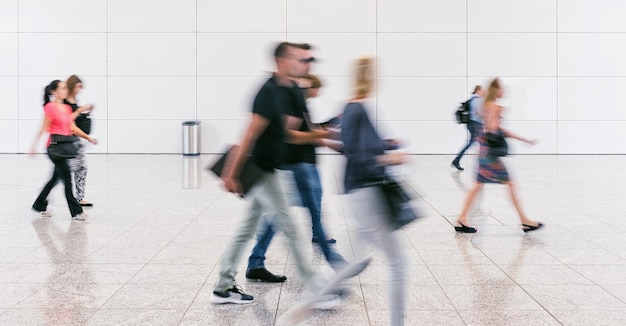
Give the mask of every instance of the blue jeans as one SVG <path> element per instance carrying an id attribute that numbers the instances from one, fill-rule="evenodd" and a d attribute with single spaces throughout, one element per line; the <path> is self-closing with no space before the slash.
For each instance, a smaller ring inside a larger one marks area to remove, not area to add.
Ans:
<path id="1" fill-rule="evenodd" d="M 465 153 L 472 145 L 476 140 L 477 136 L 482 129 L 484 125 L 480 123 L 472 120 L 469 120 L 467 124 L 467 128 L 470 133 L 470 138 L 467 144 L 456 157 L 453 162 L 458 163 L 459 163 L 461 159 Z"/>
<path id="2" fill-rule="evenodd" d="M 297 189 L 303 204 L 309 210 L 312 221 L 312 229 L 313 237 L 319 238 L 319 245 L 326 259 L 332 267 L 336 270 L 347 264 L 347 261 L 338 253 L 330 248 L 329 244 L 325 241 L 326 237 L 321 222 L 321 211 L 322 189 L 318 171 L 315 165 L 310 163 L 298 163 L 294 164 L 284 165 L 284 169 L 292 171 Z M 257 243 L 254 248 L 248 262 L 248 271 L 264 267 L 265 254 L 274 235 L 279 231 L 271 221 L 271 219 L 264 219 L 265 223 L 261 225 L 257 234 Z"/>

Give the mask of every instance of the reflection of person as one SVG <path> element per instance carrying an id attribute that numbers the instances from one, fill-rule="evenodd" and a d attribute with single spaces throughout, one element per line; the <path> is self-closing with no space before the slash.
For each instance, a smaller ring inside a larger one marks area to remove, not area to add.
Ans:
<path id="1" fill-rule="evenodd" d="M 339 270 L 347 265 L 346 260 L 338 253 L 329 246 L 337 241 L 333 239 L 327 239 L 321 221 L 322 186 L 316 164 L 315 146 L 321 146 L 325 145 L 325 140 L 317 139 L 304 144 L 286 144 L 284 163 L 280 168 L 292 172 L 298 199 L 308 210 L 311 216 L 312 228 L 312 242 L 318 243 L 326 259 L 335 270 Z M 254 280 L 268 282 L 284 282 L 287 278 L 282 275 L 276 275 L 267 270 L 264 265 L 266 251 L 277 229 L 271 222 L 272 218 L 265 218 L 257 235 L 257 242 L 248 261 L 246 277 Z M 321 83 L 317 77 L 309 75 L 305 79 L 310 82 L 310 87 L 302 90 L 295 85 L 285 88 L 293 104 L 292 111 L 286 114 L 299 121 L 299 126 L 293 125 L 299 132 L 310 132 L 312 124 L 309 120 L 308 110 L 304 99 L 317 96 Z M 307 63 L 306 70 L 302 73 L 307 74 L 313 60 L 308 46 L 305 46 L 304 53 Z M 323 238 L 327 241 L 319 241 Z"/>
<path id="2" fill-rule="evenodd" d="M 76 263 L 71 271 L 67 271 L 67 262 L 82 262 L 86 257 L 87 236 L 84 223 L 71 223 L 69 229 L 65 233 L 57 227 L 52 219 L 34 219 L 32 224 L 42 244 L 55 268 L 54 272 L 50 274 L 48 284 L 42 291 L 47 294 L 44 317 L 47 325 L 67 325 L 82 324 L 82 314 L 86 309 L 97 308 L 93 291 L 95 283 L 90 269 L 87 264 Z M 73 294 L 73 296 L 59 295 L 60 292 Z M 76 276 L 80 276 L 80 283 L 76 281 Z M 59 277 L 62 273 L 62 281 L 59 282 Z"/>
<path id="3" fill-rule="evenodd" d="M 48 85 L 45 89 L 44 100 L 44 110 L 45 114 L 42 127 L 35 140 L 30 154 L 34 154 L 36 151 L 35 147 L 42 135 L 47 132 L 51 135 L 55 134 L 67 136 L 76 135 L 87 140 L 96 145 L 96 140 L 86 134 L 76 126 L 71 108 L 62 102 L 67 96 L 68 91 L 66 83 L 56 80 Z M 76 199 L 73 194 L 70 170 L 66 159 L 56 159 L 50 158 L 55 166 L 51 179 L 45 186 L 36 200 L 32 207 L 35 211 L 40 212 L 42 216 L 46 217 L 51 215 L 47 210 L 48 203 L 47 198 L 52 189 L 59 180 L 63 180 L 65 187 L 65 195 L 70 211 L 73 220 L 84 220 L 86 216 L 83 213 L 83 209 Z M 50 136 L 47 143 L 48 147 L 51 143 Z M 51 101 L 50 99 L 51 95 L 55 98 Z"/>
<path id="4" fill-rule="evenodd" d="M 497 77 L 490 84 L 483 105 L 483 116 L 485 123 L 485 133 L 481 133 L 478 138 L 480 144 L 479 163 L 478 173 L 475 185 L 470 191 L 467 196 L 464 203 L 463 209 L 456 222 L 455 229 L 457 232 L 468 233 L 475 233 L 477 229 L 468 225 L 467 220 L 467 216 L 475 198 L 482 189 L 485 183 L 498 183 L 508 185 L 512 201 L 519 215 L 524 232 L 535 231 L 544 225 L 528 218 L 521 208 L 514 183 L 510 180 L 508 172 L 500 157 L 489 155 L 489 147 L 486 138 L 486 133 L 500 134 L 506 137 L 518 139 L 529 144 L 534 144 L 535 141 L 525 139 L 501 128 L 501 119 L 502 107 L 496 104 L 496 101 L 503 96 L 503 90 Z"/>
<path id="5" fill-rule="evenodd" d="M 344 154 L 347 159 L 344 184 L 352 214 L 358 229 L 359 240 L 369 245 L 373 245 L 383 251 L 389 262 L 390 284 L 390 326 L 405 325 L 407 305 L 407 283 L 408 273 L 407 258 L 401 245 L 400 232 L 392 230 L 390 226 L 389 210 L 384 200 L 381 190 L 377 187 L 366 187 L 367 183 L 382 179 L 386 173 L 386 166 L 405 163 L 406 155 L 399 153 L 385 154 L 386 142 L 380 138 L 366 112 L 364 103 L 368 98 L 374 86 L 374 62 L 372 58 L 365 57 L 357 60 L 355 75 L 355 97 L 347 103 L 343 113 L 341 134 L 344 145 Z"/>
<path id="6" fill-rule="evenodd" d="M 282 174 L 278 169 L 282 162 L 282 150 L 287 137 L 298 137 L 303 143 L 314 139 L 326 137 L 327 133 L 319 131 L 303 133 L 286 129 L 285 119 L 283 109 L 292 105 L 287 93 L 281 86 L 292 86 L 291 78 L 296 78 L 301 76 L 307 65 L 306 51 L 299 45 L 283 42 L 278 45 L 274 54 L 277 70 L 269 80 L 264 84 L 254 100 L 251 121 L 239 148 L 231 152 L 227 158 L 222 176 L 225 188 L 230 192 L 241 194 L 242 190 L 239 178 L 245 160 L 251 152 L 251 158 L 259 167 L 265 171 L 258 182 L 248 194 L 251 205 L 249 212 L 224 253 L 219 268 L 219 278 L 215 284 L 211 298 L 211 303 L 252 303 L 255 297 L 244 293 L 235 283 L 237 267 L 246 244 L 253 236 L 263 212 L 275 213 L 273 221 L 287 236 L 299 273 L 305 284 L 310 290 L 317 291 L 324 285 L 321 277 L 306 264 L 303 251 L 298 241 L 299 236 L 291 218 L 283 185 Z"/>
<path id="7" fill-rule="evenodd" d="M 468 130 L 470 134 L 470 138 L 467 144 L 459 153 L 452 162 L 452 166 L 456 167 L 458 170 L 462 171 L 465 169 L 460 166 L 460 161 L 465 153 L 472 145 L 476 140 L 479 133 L 482 132 L 483 126 L 483 120 L 481 116 L 480 108 L 482 107 L 482 97 L 484 96 L 484 92 L 481 86 L 477 85 L 474 90 L 471 96 L 468 100 L 469 102 L 470 112 L 469 119 L 466 125 Z"/>
<path id="8" fill-rule="evenodd" d="M 74 175 L 75 191 L 75 196 L 82 207 L 90 207 L 94 205 L 85 200 L 85 188 L 87 172 L 87 164 L 85 156 L 86 148 L 86 143 L 82 140 L 76 143 L 78 150 L 78 157 L 75 158 L 68 161 L 71 171 Z M 75 75 L 68 77 L 67 84 L 69 91 L 68 96 L 64 101 L 64 103 L 70 106 L 76 117 L 75 122 L 80 129 L 88 135 L 90 132 L 90 127 L 87 126 L 88 114 L 93 109 L 93 105 L 88 105 L 79 107 L 77 103 L 76 97 L 82 89 L 83 85 L 82 81 Z"/>

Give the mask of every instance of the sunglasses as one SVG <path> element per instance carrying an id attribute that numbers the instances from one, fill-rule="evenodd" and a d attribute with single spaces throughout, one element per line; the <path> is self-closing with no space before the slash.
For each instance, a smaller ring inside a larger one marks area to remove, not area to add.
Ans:
<path id="1" fill-rule="evenodd" d="M 314 57 L 308 57 L 310 58 L 306 58 L 298 59 L 299 62 L 304 64 L 307 63 L 312 63 L 317 61 L 318 60 Z"/>

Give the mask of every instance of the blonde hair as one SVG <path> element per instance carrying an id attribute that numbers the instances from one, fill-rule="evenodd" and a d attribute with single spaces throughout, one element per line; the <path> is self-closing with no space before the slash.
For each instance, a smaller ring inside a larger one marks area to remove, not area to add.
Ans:
<path id="1" fill-rule="evenodd" d="M 83 83 L 82 82 L 79 77 L 75 75 L 71 75 L 68 79 L 66 83 L 68 88 L 68 97 L 71 97 L 75 95 L 75 88 L 76 84 L 81 83 Z"/>
<path id="2" fill-rule="evenodd" d="M 497 96 L 497 92 L 501 89 L 501 83 L 499 78 L 495 78 L 490 82 L 484 102 L 486 103 L 495 101 Z"/>
<path id="3" fill-rule="evenodd" d="M 310 74 L 306 76 L 305 75 L 304 79 L 307 79 L 311 84 L 310 88 L 316 89 L 317 88 L 321 88 L 322 86 L 321 80 L 316 75 Z"/>
<path id="4" fill-rule="evenodd" d="M 375 63 L 373 57 L 362 57 L 356 60 L 355 69 L 354 90 L 356 98 L 365 98 L 369 96 L 373 89 L 374 83 L 374 65 Z"/>

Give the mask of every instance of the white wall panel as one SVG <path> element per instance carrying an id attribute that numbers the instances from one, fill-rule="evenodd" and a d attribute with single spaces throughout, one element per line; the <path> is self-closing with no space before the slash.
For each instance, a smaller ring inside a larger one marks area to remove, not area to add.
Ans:
<path id="1" fill-rule="evenodd" d="M 197 0 L 198 32 L 245 32 L 249 33 L 256 32 L 285 32 L 286 28 L 286 12 L 287 2 L 283 0 L 268 0 L 260 1 L 238 0 Z"/>
<path id="2" fill-rule="evenodd" d="M 254 98 L 262 86 L 270 76 L 263 77 L 198 77 L 198 119 L 230 120 L 247 119 L 250 117 Z"/>
<path id="3" fill-rule="evenodd" d="M 198 75 L 209 76 L 213 75 L 224 76 L 266 76 L 271 71 L 275 69 L 273 55 L 275 47 L 281 42 L 285 40 L 285 35 L 277 33 L 236 34 L 232 33 L 212 34 L 205 34 L 198 34 Z"/>
<path id="4" fill-rule="evenodd" d="M 560 154 L 621 154 L 626 153 L 626 142 L 618 141 L 624 138 L 624 130 L 626 130 L 626 121 L 560 121 L 558 127 L 558 149 Z"/>
<path id="5" fill-rule="evenodd" d="M 466 76 L 466 34 L 378 34 L 378 58 L 381 66 L 379 76 Z"/>
<path id="6" fill-rule="evenodd" d="M 17 17 L 18 19 L 18 0 L 5 0 L 0 2 L 0 32 L 17 32 L 18 28 Z"/>
<path id="7" fill-rule="evenodd" d="M 182 129 L 180 120 L 142 120 L 140 125 L 135 120 L 108 120 L 108 149 L 110 153 L 182 153 Z"/>
<path id="8" fill-rule="evenodd" d="M 19 99 L 19 119 L 33 119 L 38 120 L 43 118 L 43 100 L 44 90 L 47 85 L 57 77 L 19 77 L 19 91 L 18 95 Z"/>
<path id="9" fill-rule="evenodd" d="M 467 132 L 465 127 L 448 121 L 396 121 L 391 124 L 388 122 L 383 122 L 380 127 L 381 131 L 381 136 L 385 138 L 396 138 L 401 140 L 406 146 L 406 150 L 411 153 L 424 154 L 449 154 L 458 152 L 467 138 Z"/>
<path id="10" fill-rule="evenodd" d="M 106 75 L 106 35 L 102 33 L 30 33 L 19 34 L 19 51 L 20 55 L 19 66 L 21 76 L 54 76 L 58 77 L 68 76 L 74 73 L 84 75 Z"/>
<path id="11" fill-rule="evenodd" d="M 2 49 L 0 52 L 0 76 L 16 76 L 18 73 L 18 34 L 10 33 L 0 34 L 0 49 Z"/>
<path id="12" fill-rule="evenodd" d="M 560 32 L 626 32 L 626 21 L 624 18 L 624 12 L 626 12 L 626 2 L 617 0 L 577 0 L 573 1 L 559 1 L 558 6 L 558 20 Z"/>
<path id="13" fill-rule="evenodd" d="M 108 118 L 116 120 L 125 119 L 136 120 L 151 119 L 157 120 L 162 119 L 194 120 L 196 116 L 196 84 L 195 77 L 110 77 L 109 82 L 109 109 Z"/>
<path id="14" fill-rule="evenodd" d="M 470 34 L 468 48 L 469 75 L 474 76 L 556 76 L 556 34 Z"/>
<path id="15" fill-rule="evenodd" d="M 29 153 L 32 147 L 36 137 L 42 126 L 43 120 L 43 113 L 40 119 L 20 119 L 18 123 L 17 138 L 18 149 L 19 153 Z M 38 153 L 45 153 L 46 151 L 47 135 L 43 135 L 35 146 L 35 151 Z"/>
<path id="16" fill-rule="evenodd" d="M 495 0 L 472 0 L 468 2 L 468 26 L 469 32 L 556 32 L 557 22 L 557 0 L 509 0 L 505 1 Z"/>
<path id="17" fill-rule="evenodd" d="M 287 39 L 292 42 L 307 43 L 311 44 L 314 48 L 312 54 L 321 61 L 313 66 L 313 71 L 321 76 L 349 76 L 353 75 L 353 68 L 355 60 L 362 55 L 375 56 L 376 52 L 376 33 L 327 33 L 323 34 L 305 33 L 289 33 Z"/>
<path id="18" fill-rule="evenodd" d="M 377 12 L 378 32 L 466 32 L 466 0 L 450 0 L 428 1 L 400 0 L 388 0 L 384 1 L 377 1 Z"/>
<path id="19" fill-rule="evenodd" d="M 97 145 L 90 144 L 86 144 L 87 155 L 90 153 L 108 153 L 108 130 L 109 132 L 108 124 L 108 120 L 104 119 L 100 119 L 92 118 L 92 127 L 90 136 L 94 138 L 98 141 Z"/>
<path id="20" fill-rule="evenodd" d="M 2 93 L 4 96 L 4 104 L 2 109 L 0 109 L 0 119 L 5 119 L 18 120 L 18 77 L 0 77 L 0 89 L 2 89 Z"/>
<path id="21" fill-rule="evenodd" d="M 460 103 L 468 98 L 466 90 L 466 79 L 462 77 L 443 77 L 439 78 L 417 77 L 383 77 L 378 80 L 379 96 L 379 118 L 383 119 L 400 121 L 417 120 L 428 120 L 453 121 L 453 114 Z"/>
<path id="22" fill-rule="evenodd" d="M 134 0 L 130 1 L 124 0 L 108 0 L 108 24 L 109 32 L 195 32 L 196 28 L 196 0 Z"/>
<path id="23" fill-rule="evenodd" d="M 134 76 L 139 75 L 149 76 L 160 75 L 196 75 L 196 35 L 191 33 L 183 34 L 109 34 L 108 47 L 108 71 L 110 75 Z"/>
<path id="24" fill-rule="evenodd" d="M 504 97 L 500 100 L 500 104 L 505 107 L 504 115 L 508 120 L 535 121 L 555 121 L 557 118 L 557 77 L 506 77 L 501 79 L 505 89 Z"/>
<path id="25" fill-rule="evenodd" d="M 559 79 L 559 120 L 626 120 L 626 101 L 626 97 L 623 95 L 626 88 L 626 78 L 622 77 L 597 77 L 593 78 L 573 77 L 563 77 Z"/>
<path id="26" fill-rule="evenodd" d="M 376 32 L 376 0 L 344 0 L 340 1 L 328 0 L 300 0 L 296 2 L 288 2 L 287 11 L 287 32 Z"/>
<path id="27" fill-rule="evenodd" d="M 91 0 L 87 1 L 71 0 L 39 1 L 41 0 L 19 0 L 19 28 L 20 32 L 42 32 L 46 33 L 55 32 L 106 32 L 106 0 Z"/>
<path id="28" fill-rule="evenodd" d="M 15 137 L 19 134 L 18 129 L 19 120 L 8 120 L 0 119 L 0 139 L 4 139 L 0 144 L 0 153 L 18 153 L 18 137 Z"/>
<path id="29" fill-rule="evenodd" d="M 626 76 L 626 34 L 605 34 L 592 33 L 588 34 L 561 34 L 559 37 L 559 51 L 558 55 L 559 75 L 564 76 Z"/>
<path id="30" fill-rule="evenodd" d="M 237 144 L 242 140 L 244 132 L 250 120 L 202 120 L 201 142 L 202 152 L 205 153 L 223 153 L 228 145 Z"/>

